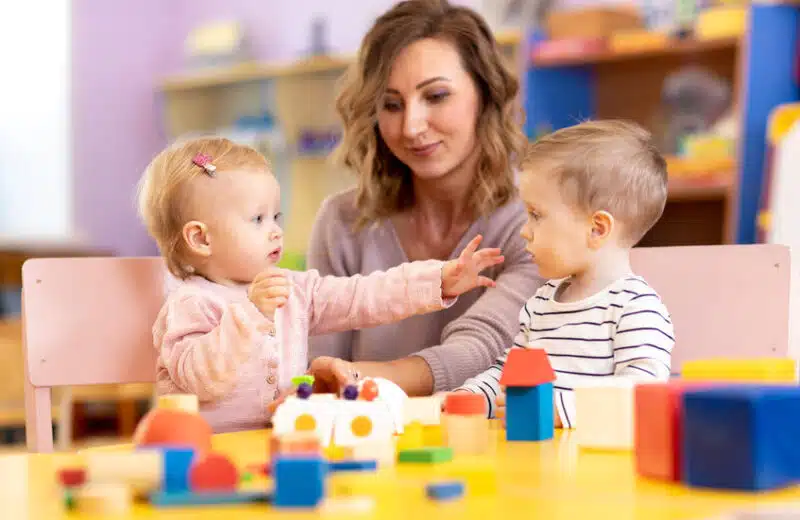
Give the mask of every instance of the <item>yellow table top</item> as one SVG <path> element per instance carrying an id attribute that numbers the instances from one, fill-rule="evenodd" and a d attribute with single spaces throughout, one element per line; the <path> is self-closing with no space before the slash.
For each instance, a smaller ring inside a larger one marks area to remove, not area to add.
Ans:
<path id="1" fill-rule="evenodd" d="M 722 514 L 750 510 L 757 504 L 800 502 L 800 486 L 769 493 L 720 492 L 694 489 L 642 479 L 634 474 L 632 453 L 591 452 L 579 449 L 571 431 L 557 432 L 554 440 L 538 443 L 505 443 L 501 429 L 492 429 L 497 439 L 492 453 L 482 460 L 496 463 L 498 471 L 497 493 L 489 496 L 468 496 L 456 502 L 436 503 L 425 498 L 424 485 L 436 478 L 437 466 L 404 465 L 382 470 L 370 482 L 371 495 L 377 499 L 373 512 L 363 515 L 348 513 L 325 513 L 326 517 L 350 518 L 354 517 L 416 519 L 443 517 L 463 519 L 517 518 L 566 519 L 719 519 Z M 0 457 L 0 518 L 27 519 L 90 518 L 76 512 L 66 513 L 61 504 L 62 495 L 55 478 L 55 470 L 75 460 L 76 454 L 21 454 Z M 321 512 L 279 512 L 266 505 L 224 506 L 209 508 L 158 509 L 144 503 L 134 505 L 131 518 L 264 518 L 265 514 L 293 519 L 318 518 Z M 228 455 L 240 467 L 266 460 L 268 431 L 262 430 L 218 435 L 213 440 L 214 449 Z M 444 471 L 447 465 L 440 465 L 437 471 Z"/>

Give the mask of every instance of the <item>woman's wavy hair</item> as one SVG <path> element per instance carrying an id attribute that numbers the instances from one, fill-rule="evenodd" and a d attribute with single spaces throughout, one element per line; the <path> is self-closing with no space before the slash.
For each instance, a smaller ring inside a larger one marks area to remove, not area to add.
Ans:
<path id="1" fill-rule="evenodd" d="M 359 214 L 356 225 L 360 227 L 389 216 L 414 204 L 411 170 L 392 154 L 380 135 L 377 124 L 377 109 L 386 87 L 391 66 L 398 54 L 409 45 L 421 39 L 432 38 L 448 41 L 455 46 L 480 95 L 480 112 L 476 127 L 479 150 L 478 170 L 470 196 L 470 206 L 478 215 L 486 215 L 507 202 L 516 192 L 513 168 L 526 141 L 518 120 L 515 99 L 519 90 L 519 83 L 507 66 L 489 27 L 481 16 L 469 8 L 451 5 L 447 0 L 407 0 L 399 3 L 378 18 L 364 39 L 355 62 L 347 71 L 335 104 L 344 126 L 343 138 L 335 154 L 335 160 L 359 174 L 356 204 Z"/>

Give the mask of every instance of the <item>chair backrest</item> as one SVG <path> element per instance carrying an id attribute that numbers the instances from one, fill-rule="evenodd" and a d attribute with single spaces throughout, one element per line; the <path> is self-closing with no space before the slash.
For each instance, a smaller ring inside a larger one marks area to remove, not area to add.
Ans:
<path id="1" fill-rule="evenodd" d="M 22 310 L 26 379 L 26 435 L 29 449 L 36 451 L 52 451 L 50 388 L 55 386 L 151 382 L 155 380 L 156 353 L 152 346 L 152 327 L 164 299 L 165 268 L 161 258 L 96 258 L 39 258 L 26 261 L 22 270 L 23 299 Z"/>
<path id="2" fill-rule="evenodd" d="M 635 248 L 632 255 L 633 270 L 644 278 L 661 296 L 671 315 L 676 336 L 672 370 L 677 374 L 684 361 L 717 357 L 739 358 L 758 357 L 790 357 L 789 339 L 790 256 L 788 247 L 780 245 L 722 245 L 718 246 L 691 246 Z"/>

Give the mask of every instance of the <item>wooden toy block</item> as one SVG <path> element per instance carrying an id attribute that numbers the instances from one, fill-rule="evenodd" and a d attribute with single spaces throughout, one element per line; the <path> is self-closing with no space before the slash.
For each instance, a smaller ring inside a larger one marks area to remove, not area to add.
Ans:
<path id="1" fill-rule="evenodd" d="M 445 444 L 451 448 L 456 455 L 482 454 L 488 451 L 490 438 L 489 427 L 487 416 L 487 403 L 483 394 L 461 393 L 453 393 L 447 395 L 444 402 L 443 427 Z"/>
<path id="2" fill-rule="evenodd" d="M 340 446 L 354 446 L 361 443 L 385 442 L 393 439 L 394 431 L 393 419 L 387 405 L 378 402 L 342 400 L 337 408 L 333 434 L 333 442 Z"/>
<path id="3" fill-rule="evenodd" d="M 464 495 L 464 483 L 459 481 L 450 481 L 448 482 L 439 482 L 428 484 L 426 487 L 426 496 L 432 500 L 442 501 L 460 498 Z"/>
<path id="4" fill-rule="evenodd" d="M 281 435 L 271 435 L 270 440 L 270 453 L 273 458 L 279 454 L 295 454 L 318 455 L 322 453 L 322 448 L 320 439 L 315 432 L 294 432 Z"/>
<path id="5" fill-rule="evenodd" d="M 425 447 L 423 426 L 419 421 L 414 421 L 406 425 L 404 433 L 397 439 L 397 450 L 415 449 Z"/>
<path id="6" fill-rule="evenodd" d="M 428 447 L 420 449 L 399 451 L 398 455 L 398 461 L 402 463 L 437 463 L 448 462 L 453 459 L 453 450 L 448 447 Z"/>
<path id="7" fill-rule="evenodd" d="M 674 380 L 667 382 L 638 383 L 634 390 L 634 447 L 637 472 L 642 476 L 673 481 L 680 481 L 682 473 L 683 431 L 682 397 L 686 390 L 707 388 L 709 383 L 690 382 Z"/>
<path id="8" fill-rule="evenodd" d="M 425 426 L 430 425 L 439 425 L 441 421 L 441 413 L 442 399 L 438 396 L 430 396 L 426 397 L 411 397 L 406 401 L 404 411 L 404 421 L 405 425 L 415 421 Z"/>
<path id="9" fill-rule="evenodd" d="M 130 487 L 122 483 L 110 483 L 90 483 L 76 490 L 74 494 L 74 506 L 81 514 L 102 517 L 125 515 L 129 514 L 132 506 L 133 499 Z"/>
<path id="10" fill-rule="evenodd" d="M 514 348 L 509 351 L 499 383 L 506 387 L 506 441 L 539 441 L 551 439 L 554 434 L 553 388 L 552 383 L 556 378 L 546 353 L 543 349 Z"/>
<path id="11" fill-rule="evenodd" d="M 423 425 L 423 436 L 424 446 L 431 447 L 440 447 L 445 445 L 444 436 L 444 432 L 441 424 L 434 425 Z"/>
<path id="12" fill-rule="evenodd" d="M 123 484 L 131 489 L 135 495 L 142 496 L 160 488 L 163 480 L 164 468 L 164 459 L 162 453 L 157 450 L 136 450 L 129 452 L 90 452 L 86 454 L 87 481 L 92 484 Z"/>
<path id="13" fill-rule="evenodd" d="M 554 432 L 553 383 L 544 383 L 534 387 L 507 387 L 506 392 L 506 441 L 540 441 L 552 439 Z"/>
<path id="14" fill-rule="evenodd" d="M 327 465 L 321 457 L 280 457 L 275 461 L 274 468 L 275 489 L 274 498 L 274 506 L 281 508 L 310 508 L 318 506 L 325 495 L 325 482 L 327 474 Z"/>
<path id="15" fill-rule="evenodd" d="M 618 378 L 603 378 L 590 383 L 586 383 L 575 387 L 575 392 L 577 423 L 576 434 L 577 444 L 583 448 L 618 450 L 631 450 L 633 446 L 633 392 L 634 382 L 628 379 Z"/>
<path id="16" fill-rule="evenodd" d="M 337 497 L 352 497 L 368 495 L 385 497 L 394 493 L 394 489 L 396 482 L 381 475 L 379 479 L 373 471 L 338 471 L 330 474 L 329 479 L 330 487 L 330 495 Z"/>
<path id="17" fill-rule="evenodd" d="M 267 503 L 271 501 L 272 495 L 264 491 L 232 492 L 207 492 L 197 493 L 188 491 L 180 493 L 171 493 L 161 492 L 153 493 L 150 497 L 150 503 L 158 507 L 183 507 L 198 506 L 229 505 L 253 503 Z"/>
<path id="18" fill-rule="evenodd" d="M 387 407 L 392 418 L 392 422 L 394 433 L 399 434 L 403 433 L 405 421 L 405 409 L 409 399 L 407 395 L 396 383 L 384 378 L 365 378 L 359 382 L 359 394 L 360 398 L 364 397 L 365 384 L 368 389 L 373 388 L 376 393 L 374 399 L 365 399 L 368 401 L 382 403 Z"/>
<path id="19" fill-rule="evenodd" d="M 334 461 L 345 459 L 349 454 L 349 449 L 345 447 L 333 445 L 329 445 L 328 447 L 324 448 L 323 452 L 325 457 L 329 460 Z"/>
<path id="20" fill-rule="evenodd" d="M 781 385 L 770 386 L 738 385 L 684 391 L 683 399 L 684 425 L 683 460 L 684 464 L 683 479 L 689 486 L 744 490 L 767 490 L 793 485 L 800 477 L 800 387 Z"/>
<path id="21" fill-rule="evenodd" d="M 396 459 L 396 454 L 395 445 L 392 438 L 380 439 L 372 441 L 366 441 L 355 445 L 351 447 L 350 459 L 363 460 L 368 459 L 375 460 L 380 467 L 390 467 L 395 465 Z"/>
<path id="22" fill-rule="evenodd" d="M 58 473 L 58 480 L 61 485 L 68 488 L 82 486 L 86 481 L 86 470 L 83 468 L 63 468 Z"/>
<path id="23" fill-rule="evenodd" d="M 354 471 L 373 471 L 377 470 L 377 460 L 347 460 L 345 461 L 338 461 L 329 463 L 329 472 Z"/>
<path id="24" fill-rule="evenodd" d="M 195 454 L 194 448 L 162 448 L 164 470 L 161 490 L 170 493 L 177 493 L 189 491 L 189 473 Z"/>
<path id="25" fill-rule="evenodd" d="M 682 365 L 681 374 L 681 379 L 685 381 L 713 381 L 743 383 L 780 384 L 778 383 L 798 384 L 798 375 L 797 360 L 785 358 L 766 358 L 730 359 L 718 358 L 720 359 L 696 360 L 687 361 Z"/>
<path id="26" fill-rule="evenodd" d="M 211 450 L 211 440 L 212 430 L 209 424 L 201 415 L 180 410 L 174 409 L 154 408 L 147 413 L 137 426 L 132 442 L 137 446 L 158 446 L 191 447 L 195 449 L 199 456 Z"/>
<path id="27" fill-rule="evenodd" d="M 196 414 L 198 413 L 199 406 L 197 396 L 193 394 L 170 394 L 158 396 L 156 406 L 157 408 L 178 410 Z"/>
<path id="28" fill-rule="evenodd" d="M 226 456 L 216 453 L 209 453 L 204 456 L 193 463 L 189 472 L 189 483 L 192 491 L 196 492 L 217 491 L 222 491 L 231 492 L 237 489 L 239 481 L 239 473 L 236 467 Z"/>
<path id="29" fill-rule="evenodd" d="M 334 423 L 341 404 L 337 401 L 331 403 L 329 399 L 301 399 L 294 397 L 290 397 L 278 407 L 272 418 L 273 427 L 272 431 L 273 435 L 281 436 L 292 433 L 307 432 L 314 432 L 319 439 L 322 446 L 326 447 L 330 444 L 333 432 Z"/>

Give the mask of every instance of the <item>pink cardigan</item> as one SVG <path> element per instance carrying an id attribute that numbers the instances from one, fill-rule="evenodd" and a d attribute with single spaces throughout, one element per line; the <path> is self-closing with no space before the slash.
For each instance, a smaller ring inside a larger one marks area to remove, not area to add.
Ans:
<path id="1" fill-rule="evenodd" d="M 387 271 L 349 277 L 320 276 L 316 270 L 305 272 L 285 271 L 290 281 L 290 294 L 287 304 L 276 312 L 274 325 L 264 317 L 247 298 L 246 287 L 230 288 L 196 277 L 180 282 L 170 291 L 153 327 L 154 345 L 158 352 L 156 389 L 159 394 L 178 393 L 196 394 L 200 401 L 200 411 L 216 432 L 264 427 L 269 418 L 266 407 L 282 389 L 291 386 L 291 378 L 308 370 L 308 335 L 364 328 L 398 321 L 413 315 L 435 311 L 451 305 L 453 300 L 443 300 L 441 292 L 441 261 L 404 263 Z"/>

